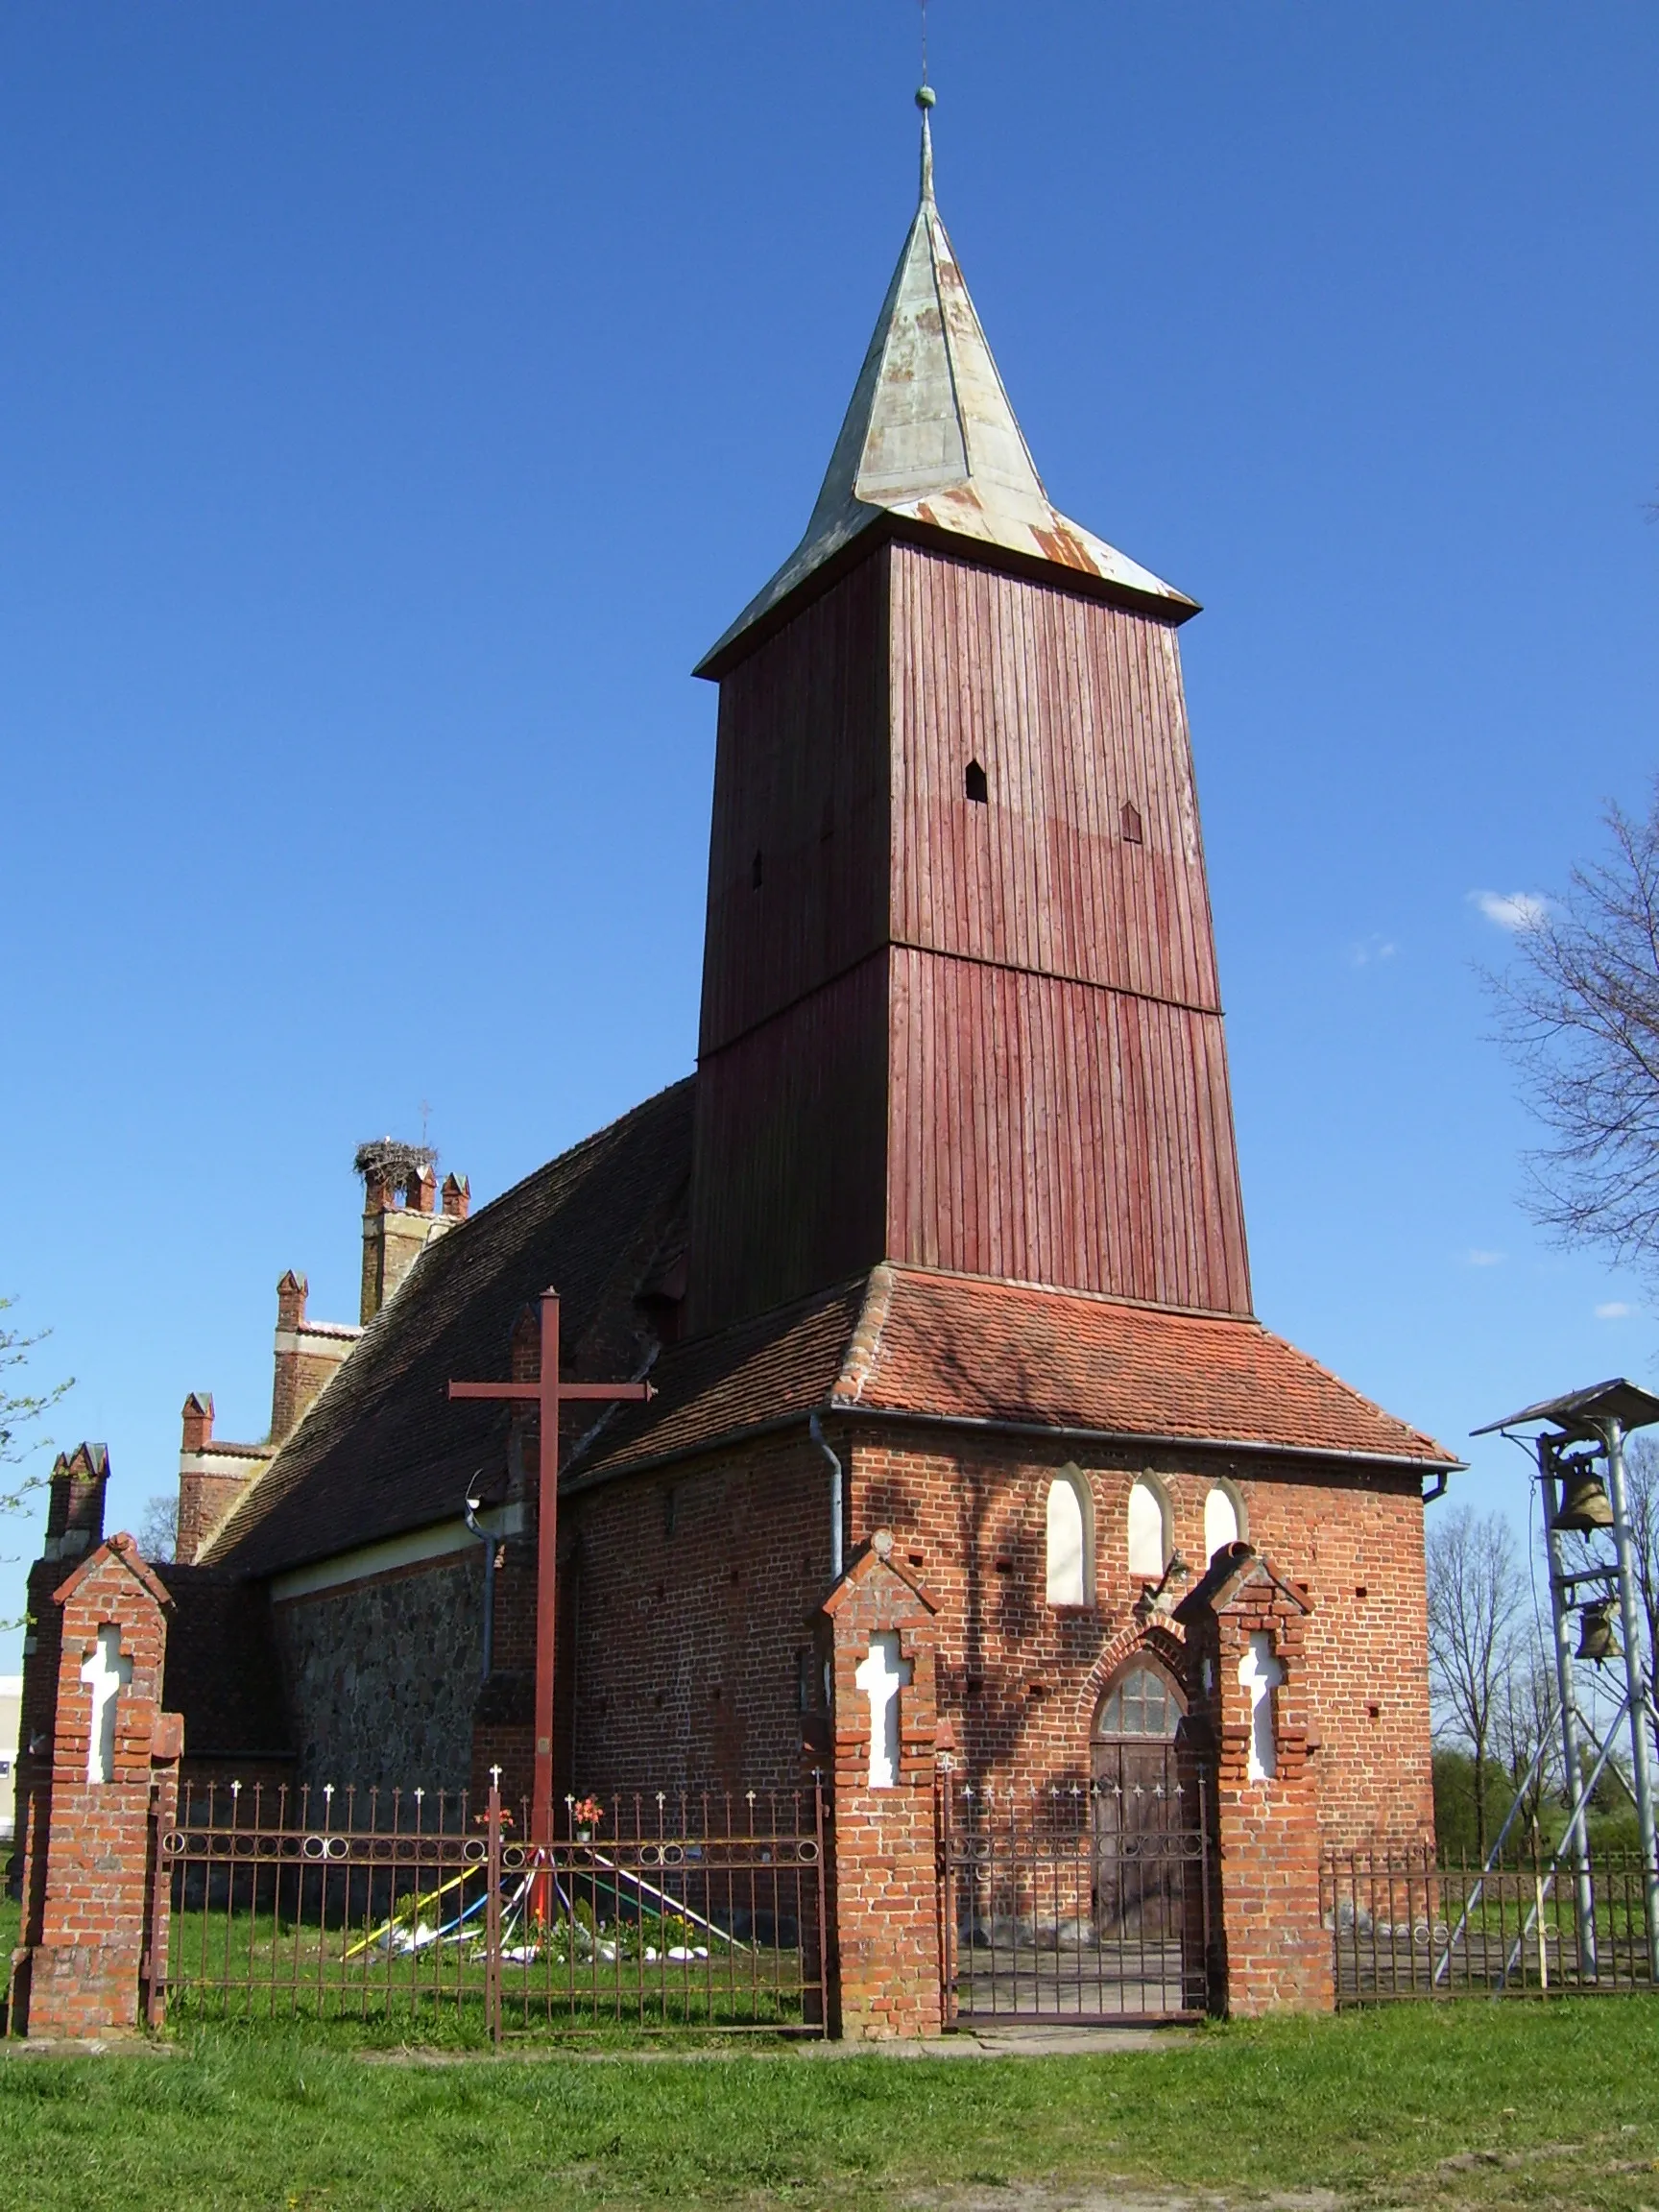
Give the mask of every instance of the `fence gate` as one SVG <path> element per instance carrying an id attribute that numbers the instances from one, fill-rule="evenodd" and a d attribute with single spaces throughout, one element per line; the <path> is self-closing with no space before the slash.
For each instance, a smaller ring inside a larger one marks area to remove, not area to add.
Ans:
<path id="1" fill-rule="evenodd" d="M 965 2019 L 1041 2020 L 1046 2022 L 1157 2021 L 1194 2017 L 1206 2010 L 1210 1896 L 1205 1777 L 1201 1767 L 1172 1745 L 1138 1748 L 1130 1764 L 1097 1760 L 1094 1780 L 1024 1792 L 945 1780 L 942 1785 L 947 2008 Z"/>
<path id="2" fill-rule="evenodd" d="M 157 1825 L 151 1937 L 153 2013 L 201 2018 L 355 2016 L 416 2031 L 444 2015 L 493 2038 L 532 2028 L 827 2032 L 826 1799 L 822 1791 L 658 1792 L 568 1802 L 564 1835 L 544 1848 L 523 1841 L 527 1807 L 508 1813 L 493 1789 L 480 1808 L 466 1793 L 242 1788 L 185 1789 Z"/>

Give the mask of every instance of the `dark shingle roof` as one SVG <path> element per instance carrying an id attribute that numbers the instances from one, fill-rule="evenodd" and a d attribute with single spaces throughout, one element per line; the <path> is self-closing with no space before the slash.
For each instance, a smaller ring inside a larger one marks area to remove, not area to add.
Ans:
<path id="1" fill-rule="evenodd" d="M 211 1544 L 211 1562 L 245 1575 L 268 1575 L 455 1516 L 474 1470 L 499 1465 L 506 1412 L 488 1402 L 449 1402 L 449 1380 L 506 1378 L 514 1321 L 548 1285 L 560 1290 L 564 1366 L 573 1377 L 635 1372 L 653 1343 L 634 1295 L 683 1215 L 691 1151 L 692 1081 L 688 1077 L 558 1158 L 431 1244 L 312 1410 Z"/>
<path id="2" fill-rule="evenodd" d="M 165 1652 L 162 1697 L 163 1708 L 183 1715 L 186 1757 L 284 1758 L 293 1750 L 267 1592 L 228 1571 L 171 1562 L 158 1570 L 173 1604 Z"/>

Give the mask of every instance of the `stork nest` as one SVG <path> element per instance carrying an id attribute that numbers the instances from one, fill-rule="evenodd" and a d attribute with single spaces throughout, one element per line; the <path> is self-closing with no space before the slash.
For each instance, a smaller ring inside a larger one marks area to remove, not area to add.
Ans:
<path id="1" fill-rule="evenodd" d="M 354 1156 L 353 1170 L 368 1182 L 378 1183 L 406 1193 L 411 1180 L 421 1168 L 435 1168 L 439 1155 L 436 1148 L 423 1144 L 413 1144 L 385 1138 L 360 1144 Z"/>

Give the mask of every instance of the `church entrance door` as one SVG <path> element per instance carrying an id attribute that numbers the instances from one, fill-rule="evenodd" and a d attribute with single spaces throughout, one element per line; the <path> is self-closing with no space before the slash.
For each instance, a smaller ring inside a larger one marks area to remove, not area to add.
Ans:
<path id="1" fill-rule="evenodd" d="M 1207 1994 L 1208 1854 L 1201 1768 L 1182 1735 L 1184 1706 L 1173 1681 L 1150 1661 L 1135 1661 L 1107 1689 L 1092 1728 L 1090 1778 L 1038 1788 L 950 1781 L 945 1791 L 946 1873 L 954 1936 L 950 1976 L 957 2016 L 1073 2022 L 1172 2019 L 1203 2011 Z"/>
<path id="2" fill-rule="evenodd" d="M 1132 1665 L 1108 1691 L 1097 1712 L 1092 1740 L 1095 1915 L 1104 1936 L 1116 1942 L 1180 1943 L 1186 1865 L 1185 1832 L 1199 1825 L 1189 1761 L 1176 1743 L 1184 1713 L 1175 1688 L 1163 1671 L 1144 1662 Z"/>

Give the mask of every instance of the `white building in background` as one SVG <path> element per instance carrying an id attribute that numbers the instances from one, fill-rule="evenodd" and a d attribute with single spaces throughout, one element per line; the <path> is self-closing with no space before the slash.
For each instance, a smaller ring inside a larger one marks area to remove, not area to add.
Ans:
<path id="1" fill-rule="evenodd" d="M 11 1842 L 14 1834 L 14 1792 L 19 1739 L 22 1683 L 22 1675 L 0 1675 L 0 1842 Z"/>

